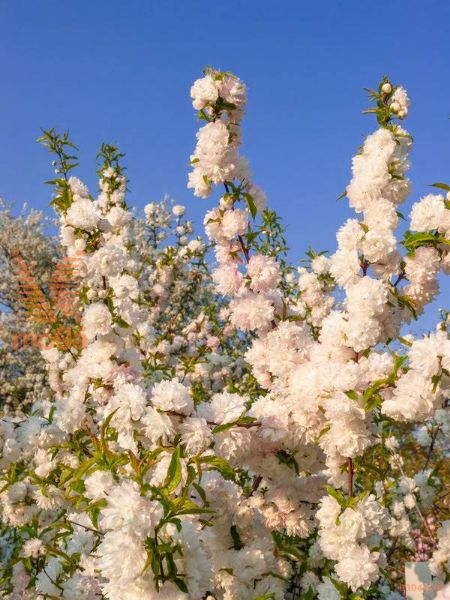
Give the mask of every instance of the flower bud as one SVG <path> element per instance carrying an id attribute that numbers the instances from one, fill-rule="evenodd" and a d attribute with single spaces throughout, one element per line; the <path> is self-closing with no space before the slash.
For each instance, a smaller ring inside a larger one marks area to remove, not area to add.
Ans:
<path id="1" fill-rule="evenodd" d="M 185 207 L 181 205 L 175 205 L 172 210 L 172 211 L 175 216 L 180 217 L 184 215 L 185 213 Z"/>

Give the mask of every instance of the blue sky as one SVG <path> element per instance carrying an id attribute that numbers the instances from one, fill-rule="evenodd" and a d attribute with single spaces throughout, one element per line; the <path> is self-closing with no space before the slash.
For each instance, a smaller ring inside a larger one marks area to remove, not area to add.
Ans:
<path id="1" fill-rule="evenodd" d="M 406 126 L 415 138 L 411 173 L 414 185 L 411 202 L 428 191 L 427 183 L 450 180 L 449 164 L 450 136 L 450 35 L 450 4 L 447 0 L 309 1 L 227 0 L 223 2 L 128 0 L 87 0 L 64 2 L 53 0 L 0 0 L 0 195 L 19 206 L 26 201 L 33 207 L 46 208 L 50 191 L 42 182 L 51 175 L 47 153 L 35 143 L 40 126 L 68 130 L 80 148 L 80 177 L 95 188 L 95 153 L 101 141 L 116 142 L 125 153 L 130 181 L 130 202 L 139 207 L 168 193 L 186 206 L 200 230 L 202 215 L 213 202 L 196 199 L 186 188 L 187 162 L 198 126 L 189 98 L 190 85 L 206 65 L 233 71 L 249 86 L 248 112 L 244 126 L 244 152 L 250 160 L 255 181 L 268 192 L 270 205 L 285 218 L 292 258 L 300 258 L 309 244 L 318 249 L 334 250 L 336 229 L 350 214 L 345 201 L 335 202 L 349 180 L 351 157 L 365 135 L 375 128 L 373 118 L 360 114 L 367 102 L 362 87 L 375 86 L 384 73 L 405 86 L 414 102 Z M 443 286 L 448 300 L 449 284 Z"/>

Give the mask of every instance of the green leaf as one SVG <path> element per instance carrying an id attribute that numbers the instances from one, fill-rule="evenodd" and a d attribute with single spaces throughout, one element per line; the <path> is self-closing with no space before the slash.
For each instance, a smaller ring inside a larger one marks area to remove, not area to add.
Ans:
<path id="1" fill-rule="evenodd" d="M 235 480 L 235 471 L 226 460 L 220 457 L 214 456 L 203 456 L 199 458 L 199 463 L 206 464 L 210 465 L 213 469 L 219 471 L 225 479 L 231 480 Z"/>
<path id="2" fill-rule="evenodd" d="M 173 581 L 175 584 L 180 590 L 181 591 L 187 594 L 189 591 L 187 586 L 184 581 L 180 578 L 179 577 L 175 577 L 173 580 Z"/>
<path id="3" fill-rule="evenodd" d="M 376 393 L 375 392 L 367 401 L 365 405 L 365 408 L 366 412 L 371 412 L 376 409 L 380 407 L 381 407 L 383 400 L 380 394 Z"/>
<path id="4" fill-rule="evenodd" d="M 349 508 L 353 508 L 359 504 L 369 493 L 368 491 L 364 491 L 359 494 L 358 495 L 348 499 L 347 501 L 347 505 Z"/>
<path id="5" fill-rule="evenodd" d="M 110 423 L 115 414 L 119 409 L 119 407 L 118 407 L 107 416 L 101 427 L 101 433 L 100 431 L 102 441 L 105 440 L 108 429 L 110 425 Z"/>
<path id="6" fill-rule="evenodd" d="M 174 490 L 179 484 L 181 480 L 182 472 L 180 457 L 181 457 L 181 449 L 180 445 L 177 445 L 172 454 L 171 460 L 168 469 L 167 475 L 163 486 L 166 491 L 170 492 Z"/>
<path id="7" fill-rule="evenodd" d="M 337 490 L 336 490 L 330 486 L 326 485 L 325 487 L 329 495 L 336 499 L 340 506 L 344 508 L 347 506 L 347 500 L 343 493 L 341 491 Z"/>
<path id="8" fill-rule="evenodd" d="M 433 244 L 433 245 L 440 244 L 450 245 L 450 240 L 444 237 L 434 233 L 426 232 L 420 232 L 413 234 L 406 232 L 405 235 L 405 239 L 402 243 L 409 251 L 413 251 L 419 247 L 424 245 L 428 245 Z"/>
<path id="9" fill-rule="evenodd" d="M 397 300 L 400 306 L 403 306 L 409 309 L 415 320 L 417 320 L 417 312 L 414 304 L 412 300 L 409 296 L 405 295 L 399 295 L 398 297 L 397 295 Z"/>
<path id="10" fill-rule="evenodd" d="M 205 506 L 206 505 L 208 504 L 206 494 L 204 489 L 198 484 L 194 482 L 193 484 L 192 484 L 195 489 L 199 495 Z"/>
<path id="11" fill-rule="evenodd" d="M 236 525 L 232 525 L 230 529 L 230 534 L 232 538 L 233 542 L 233 547 L 235 550 L 239 550 L 243 548 L 244 546 L 241 539 L 238 531 Z"/>
<path id="12" fill-rule="evenodd" d="M 382 380 L 377 380 L 370 386 L 364 391 L 363 397 L 363 401 L 366 406 L 367 411 L 371 409 L 367 409 L 367 406 L 370 402 L 373 396 L 378 394 L 380 387 L 386 383 L 386 379 L 380 379 Z"/>
<path id="13" fill-rule="evenodd" d="M 217 426 L 213 428 L 212 433 L 219 433 L 230 429 L 235 426 L 251 424 L 257 420 L 253 417 L 248 416 L 244 416 L 230 423 L 225 423 Z"/>
<path id="14" fill-rule="evenodd" d="M 434 393 L 435 393 L 440 382 L 442 375 L 436 374 L 432 376 L 433 392 Z"/>
<path id="15" fill-rule="evenodd" d="M 120 327 L 125 328 L 129 328 L 130 326 L 122 317 L 118 316 L 117 316 L 113 318 L 113 321 Z"/>
<path id="16" fill-rule="evenodd" d="M 346 598 L 347 596 L 347 586 L 343 583 L 329 576 L 329 578 L 332 582 L 335 587 L 339 592 L 340 593 L 342 598 Z"/>
<path id="17" fill-rule="evenodd" d="M 397 377 L 397 373 L 400 368 L 401 368 L 406 361 L 408 357 L 407 355 L 399 355 L 401 356 L 396 355 L 394 361 L 393 369 L 392 370 L 387 379 L 388 384 L 393 384 L 395 381 Z"/>
<path id="18" fill-rule="evenodd" d="M 199 506 L 189 499 L 183 497 L 173 500 L 173 507 L 172 511 L 177 515 L 197 514 L 214 513 L 214 510 Z"/>
<path id="19" fill-rule="evenodd" d="M 101 509 L 105 507 L 107 504 L 106 500 L 102 500 L 92 505 L 87 509 L 87 513 L 89 514 L 91 521 L 96 529 L 98 529 L 98 519 L 100 515 Z"/>
<path id="20" fill-rule="evenodd" d="M 300 564 L 305 564 L 306 560 L 305 554 L 296 546 L 290 542 L 286 540 L 286 536 L 279 531 L 272 532 L 272 536 L 275 542 L 277 549 L 281 555 L 285 555 L 292 560 L 294 558 L 299 561 Z"/>
<path id="21" fill-rule="evenodd" d="M 142 576 L 148 569 L 152 563 L 153 559 L 153 553 L 151 549 L 147 549 L 147 558 L 145 563 L 140 574 Z"/>
<path id="22" fill-rule="evenodd" d="M 249 416 L 242 416 L 236 421 L 236 425 L 245 425 L 250 424 L 256 422 L 256 418 Z"/>
<path id="23" fill-rule="evenodd" d="M 322 437 L 331 430 L 331 423 L 327 423 L 320 431 L 318 437 L 316 438 L 315 443 L 317 444 Z"/>
<path id="24" fill-rule="evenodd" d="M 276 456 L 280 462 L 280 463 L 284 464 L 290 468 L 294 470 L 297 475 L 299 474 L 299 467 L 297 462 L 294 456 L 286 451 L 284 450 L 279 450 L 276 454 Z"/>
<path id="25" fill-rule="evenodd" d="M 74 481 L 79 479 L 91 466 L 95 464 L 96 460 L 95 456 L 83 462 L 73 473 L 72 478 Z"/>
<path id="26" fill-rule="evenodd" d="M 78 479 L 78 480 L 73 481 L 70 486 L 72 490 L 82 495 L 85 490 L 85 485 L 83 480 L 82 479 Z"/>
<path id="27" fill-rule="evenodd" d="M 310 585 L 308 588 L 308 589 L 307 593 L 302 596 L 302 600 L 315 600 L 313 599 L 317 596 L 316 595 L 314 591 Z"/>
<path id="28" fill-rule="evenodd" d="M 404 243 L 404 247 L 411 248 L 416 247 L 420 244 L 429 243 L 433 243 L 436 241 L 436 237 L 433 233 L 423 232 L 417 232 L 417 233 L 409 235 L 407 239 Z"/>
<path id="29" fill-rule="evenodd" d="M 368 226 L 364 223 L 360 222 L 358 223 L 365 233 L 368 233 L 369 229 Z"/>
<path id="30" fill-rule="evenodd" d="M 214 434 L 222 432 L 230 429 L 234 427 L 235 426 L 235 422 L 230 422 L 232 423 L 227 423 L 219 425 L 218 425 L 212 429 L 212 433 Z"/>
<path id="31" fill-rule="evenodd" d="M 251 214 L 253 219 L 255 219 L 257 215 L 257 208 L 253 198 L 250 194 L 246 193 L 243 193 L 243 197 L 244 197 L 246 201 Z"/>
<path id="32" fill-rule="evenodd" d="M 195 506 L 195 508 L 187 507 L 177 511 L 177 515 L 203 514 L 207 513 L 211 514 L 215 513 L 215 510 L 206 508 L 198 507 L 200 506 Z"/>
<path id="33" fill-rule="evenodd" d="M 431 187 L 435 187 L 446 191 L 450 191 L 450 185 L 443 183 L 437 182 L 439 183 L 436 183 L 430 184 Z"/>

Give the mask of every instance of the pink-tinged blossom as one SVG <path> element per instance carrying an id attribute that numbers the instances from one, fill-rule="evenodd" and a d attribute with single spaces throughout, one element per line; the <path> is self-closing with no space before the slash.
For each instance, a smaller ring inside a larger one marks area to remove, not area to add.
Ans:
<path id="1" fill-rule="evenodd" d="M 275 314 L 274 307 L 271 301 L 266 298 L 262 295 L 255 293 L 248 293 L 243 296 L 234 300 L 230 303 L 231 317 L 231 322 L 235 327 L 244 331 L 261 330 L 266 330 L 270 327 Z"/>
<path id="2" fill-rule="evenodd" d="M 219 293 L 225 295 L 237 295 L 241 289 L 243 282 L 243 275 L 239 271 L 235 263 L 231 263 L 227 264 L 225 263 L 212 272 L 212 277 L 216 285 L 216 288 Z"/>
<path id="3" fill-rule="evenodd" d="M 247 268 L 247 273 L 250 278 L 250 286 L 253 291 L 266 293 L 275 288 L 276 288 L 280 280 L 280 271 L 278 265 L 273 257 L 269 257 L 259 254 L 254 254 L 250 259 Z"/>

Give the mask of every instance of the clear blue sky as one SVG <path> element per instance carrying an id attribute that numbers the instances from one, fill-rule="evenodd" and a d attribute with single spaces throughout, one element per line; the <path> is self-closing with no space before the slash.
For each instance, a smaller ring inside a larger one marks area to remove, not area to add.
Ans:
<path id="1" fill-rule="evenodd" d="M 375 85 L 384 73 L 407 88 L 413 104 L 406 126 L 415 138 L 412 174 L 414 185 L 412 201 L 428 190 L 427 183 L 450 180 L 449 158 L 450 152 L 450 4 L 447 0 L 311 1 L 228 0 L 222 2 L 131 0 L 36 0 L 0 0 L 0 196 L 19 205 L 26 200 L 33 207 L 46 208 L 50 190 L 41 183 L 51 175 L 47 153 L 35 143 L 40 126 L 68 130 L 80 148 L 81 165 L 78 175 L 94 188 L 95 152 L 101 141 L 117 142 L 126 155 L 132 204 L 142 208 L 148 201 L 159 199 L 166 193 L 187 206 L 199 228 L 203 213 L 212 203 L 194 198 L 186 188 L 187 162 L 198 126 L 189 98 L 189 87 L 205 65 L 233 71 L 249 85 L 249 105 L 244 127 L 244 151 L 251 162 L 254 178 L 268 193 L 270 205 L 285 218 L 292 258 L 300 257 L 310 243 L 315 249 L 333 250 L 335 230 L 350 214 L 345 201 L 335 202 L 349 180 L 351 157 L 365 135 L 376 127 L 372 117 L 360 115 L 367 102 L 362 87 Z"/>

